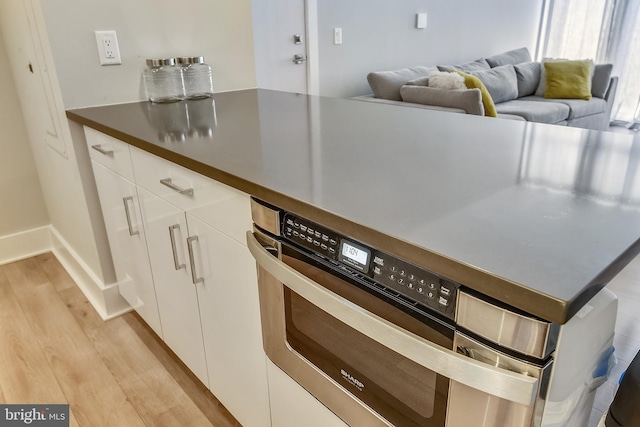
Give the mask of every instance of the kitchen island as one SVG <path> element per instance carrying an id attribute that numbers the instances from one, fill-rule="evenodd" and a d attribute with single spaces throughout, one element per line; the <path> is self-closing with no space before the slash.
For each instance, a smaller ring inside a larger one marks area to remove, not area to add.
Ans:
<path id="1" fill-rule="evenodd" d="M 218 93 L 211 99 L 162 104 L 144 102 L 70 110 L 68 118 L 258 198 L 321 223 L 369 245 L 385 248 L 388 252 L 485 295 L 550 322 L 564 324 L 640 251 L 640 148 L 629 135 L 504 120 L 257 89 Z"/>

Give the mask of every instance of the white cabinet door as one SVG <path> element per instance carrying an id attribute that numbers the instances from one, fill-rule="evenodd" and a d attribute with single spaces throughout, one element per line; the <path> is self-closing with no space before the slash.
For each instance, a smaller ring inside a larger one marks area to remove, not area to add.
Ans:
<path id="1" fill-rule="evenodd" d="M 145 233 L 140 214 L 138 198 L 135 184 L 127 180 L 93 160 L 92 164 L 100 201 L 117 278 L 120 293 L 158 335 L 162 338 L 162 333 L 155 291 L 148 258 L 145 237 Z"/>
<path id="2" fill-rule="evenodd" d="M 147 243 L 160 314 L 164 341 L 200 380 L 204 384 L 208 386 L 207 370 L 196 287 L 190 273 L 190 260 L 187 249 L 187 225 L 184 211 L 138 186 L 142 215 L 147 237 Z"/>
<path id="3" fill-rule="evenodd" d="M 193 243 L 196 275 L 203 278 L 203 282 L 197 285 L 198 297 L 208 365 L 210 390 L 244 427 L 262 427 L 271 425 L 266 370 L 266 358 L 263 352 L 260 320 L 256 269 L 254 260 L 245 246 L 187 213 L 187 219 L 190 236 L 198 238 Z"/>
<path id="4" fill-rule="evenodd" d="M 344 422 L 273 363 L 268 360 L 268 373 L 272 420 L 272 426 L 277 427 L 348 427 Z"/>

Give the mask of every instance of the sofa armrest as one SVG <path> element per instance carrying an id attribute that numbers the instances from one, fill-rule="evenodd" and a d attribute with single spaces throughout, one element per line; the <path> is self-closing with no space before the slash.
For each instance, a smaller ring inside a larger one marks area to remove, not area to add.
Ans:
<path id="1" fill-rule="evenodd" d="M 353 100 L 371 102 L 381 104 L 385 104 L 417 108 L 440 111 L 459 113 L 466 114 L 466 110 L 459 108 L 455 108 L 445 107 L 434 105 L 428 105 L 416 103 L 406 102 L 393 100 L 389 100 L 380 98 L 375 98 L 374 95 L 364 95 L 351 98 Z"/>
<path id="2" fill-rule="evenodd" d="M 400 90 L 403 101 L 434 106 L 463 109 L 468 114 L 484 116 L 485 111 L 482 101 L 482 95 L 480 89 L 445 89 L 430 87 L 405 85 Z"/>
<path id="3" fill-rule="evenodd" d="M 610 123 L 612 119 L 611 116 L 613 109 L 614 104 L 617 90 L 619 77 L 614 76 L 610 78 L 610 83 L 604 98 L 606 102 L 606 108 L 604 113 L 604 117 L 602 125 L 602 129 L 608 129 Z"/>

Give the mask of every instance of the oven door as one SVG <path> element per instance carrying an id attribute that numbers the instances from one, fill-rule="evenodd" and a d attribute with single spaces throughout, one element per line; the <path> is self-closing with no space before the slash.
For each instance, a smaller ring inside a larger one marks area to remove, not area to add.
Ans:
<path id="1" fill-rule="evenodd" d="M 453 328 L 437 319 L 420 321 L 343 279 L 315 260 L 260 232 L 247 233 L 247 244 L 258 265 L 258 278 L 264 345 L 268 357 L 279 367 L 349 425 L 383 426 L 387 425 L 445 427 L 450 379 L 494 396 L 525 405 L 533 405 L 539 380 L 490 366 L 453 352 Z"/>

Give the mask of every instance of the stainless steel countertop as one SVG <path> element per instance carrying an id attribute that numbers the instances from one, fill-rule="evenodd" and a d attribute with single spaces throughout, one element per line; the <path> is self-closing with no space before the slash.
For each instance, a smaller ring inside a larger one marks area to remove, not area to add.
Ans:
<path id="1" fill-rule="evenodd" d="M 640 145 L 629 135 L 456 114 L 352 100 L 337 99 L 255 89 L 216 94 L 212 99 L 167 104 L 135 103 L 71 110 L 66 115 L 71 119 L 218 180 L 274 204 L 333 227 L 365 243 L 379 247 L 505 303 L 549 321 L 564 323 L 640 252 Z"/>

